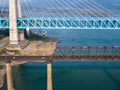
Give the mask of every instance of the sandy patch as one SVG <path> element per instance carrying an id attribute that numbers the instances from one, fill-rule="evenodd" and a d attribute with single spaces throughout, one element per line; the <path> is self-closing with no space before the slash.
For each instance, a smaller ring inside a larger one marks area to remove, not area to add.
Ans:
<path id="1" fill-rule="evenodd" d="M 27 56 L 33 55 L 37 55 L 35 56 L 40 55 L 48 55 L 46 56 L 52 55 L 56 47 L 56 42 L 51 42 L 37 41 L 33 41 L 31 42 L 30 43 L 30 44 L 22 50 L 21 51 L 21 55 L 29 55 Z"/>

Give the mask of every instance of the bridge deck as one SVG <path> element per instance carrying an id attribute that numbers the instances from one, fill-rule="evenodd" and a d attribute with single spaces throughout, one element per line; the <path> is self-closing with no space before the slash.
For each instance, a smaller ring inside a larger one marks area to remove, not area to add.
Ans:
<path id="1" fill-rule="evenodd" d="M 86 17 L 82 18 L 78 17 L 74 18 L 73 17 L 69 18 L 21 18 L 17 19 L 17 27 L 20 29 L 30 28 L 33 29 L 40 29 L 38 28 L 43 29 L 120 29 L 120 17 Z M 7 18 L 0 18 L 0 28 L 9 28 L 9 19 Z"/>
<path id="2" fill-rule="evenodd" d="M 37 56 L 20 56 L 12 55 L 0 56 L 0 61 L 46 61 L 44 62 L 48 61 L 52 61 L 57 60 L 55 61 L 62 60 L 80 60 L 78 61 L 85 60 L 113 60 L 117 61 L 115 60 L 120 60 L 120 48 L 119 46 L 109 47 L 89 47 L 86 46 L 82 47 L 57 47 L 54 52 L 53 55 L 49 56 L 39 56 L 41 55 Z"/>
<path id="3" fill-rule="evenodd" d="M 93 55 L 82 55 L 78 56 L 72 55 L 74 56 L 0 56 L 0 61 L 6 61 L 4 62 L 11 61 L 29 61 L 27 62 L 31 61 L 29 62 L 34 61 L 41 61 L 45 62 L 50 61 L 65 61 L 63 60 L 70 61 L 77 61 L 75 60 L 80 61 L 95 61 L 108 60 L 108 61 L 111 60 L 116 61 L 120 60 L 120 55 L 97 55 L 99 56 Z"/>

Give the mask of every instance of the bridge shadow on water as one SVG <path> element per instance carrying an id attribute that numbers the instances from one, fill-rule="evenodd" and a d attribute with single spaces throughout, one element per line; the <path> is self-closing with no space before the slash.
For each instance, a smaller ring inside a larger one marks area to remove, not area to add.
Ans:
<path id="1" fill-rule="evenodd" d="M 108 75 L 109 79 L 110 77 L 112 81 L 113 79 L 113 81 L 116 85 L 117 86 L 120 88 L 120 82 L 111 74 L 108 70 L 104 69 L 104 72 Z"/>
<path id="2" fill-rule="evenodd" d="M 53 61 L 53 69 L 70 69 L 72 70 L 77 69 L 120 69 L 120 61 Z"/>

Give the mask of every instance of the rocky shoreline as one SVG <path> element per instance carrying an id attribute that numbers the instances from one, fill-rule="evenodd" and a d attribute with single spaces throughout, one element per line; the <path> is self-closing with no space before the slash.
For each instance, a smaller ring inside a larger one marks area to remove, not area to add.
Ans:
<path id="1" fill-rule="evenodd" d="M 0 70 L 0 88 L 2 88 L 4 84 L 5 76 L 6 72 L 5 68 L 4 68 Z"/>
<path id="2" fill-rule="evenodd" d="M 14 53 L 13 55 L 27 55 L 25 56 L 30 55 L 49 55 L 53 54 L 54 51 L 56 47 L 56 45 L 58 41 L 56 38 L 48 37 L 41 36 L 33 32 L 32 32 L 30 36 L 28 37 L 28 41 L 30 41 L 30 42 L 26 47 L 19 51 L 19 53 L 15 52 Z M 0 65 L 4 65 L 2 68 L 1 70 L 0 68 L 0 88 L 2 88 L 4 84 L 5 76 L 6 72 L 5 65 L 5 63 L 1 62 Z M 18 61 L 14 61 L 11 63 L 12 65 L 13 66 L 27 63 L 26 61 L 16 62 Z M 7 50 L 4 51 L 6 52 L 1 51 L 1 55 L 4 55 L 5 54 L 6 56 Z M 5 41 L 9 39 L 7 38 L 9 37 L 5 38 L 5 40 L 3 39 L 4 40 L 0 42 L 5 42 L 3 41 L 9 42 L 7 41 Z M 2 49 L 4 49 L 0 47 L 1 48 L 0 50 Z M 7 46 L 5 45 L 4 45 L 2 46 Z"/>

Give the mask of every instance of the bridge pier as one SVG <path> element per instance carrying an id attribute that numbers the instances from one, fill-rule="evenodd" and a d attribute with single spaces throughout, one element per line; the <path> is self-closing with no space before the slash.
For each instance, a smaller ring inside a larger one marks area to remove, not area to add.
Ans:
<path id="1" fill-rule="evenodd" d="M 13 85 L 12 76 L 12 72 L 11 63 L 9 62 L 6 63 L 6 68 L 7 80 L 7 90 L 13 90 Z"/>
<path id="2" fill-rule="evenodd" d="M 52 90 L 52 64 L 53 63 L 49 62 L 47 64 L 47 90 Z"/>

